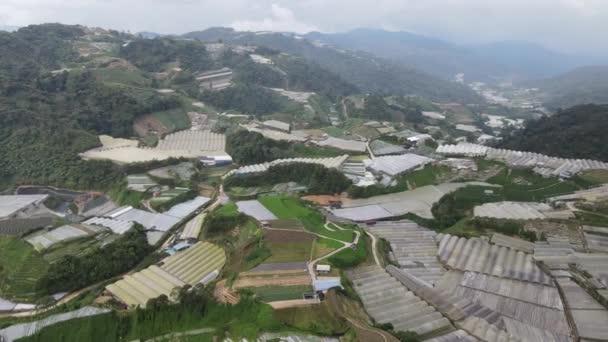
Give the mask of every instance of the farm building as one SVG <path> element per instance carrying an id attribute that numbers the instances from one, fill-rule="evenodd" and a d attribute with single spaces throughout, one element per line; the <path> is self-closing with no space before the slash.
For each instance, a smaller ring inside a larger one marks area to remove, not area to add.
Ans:
<path id="1" fill-rule="evenodd" d="M 374 155 L 378 156 L 391 155 L 396 155 L 405 153 L 406 149 L 401 146 L 388 143 L 381 140 L 374 140 L 369 144 L 372 151 Z"/>
<path id="2" fill-rule="evenodd" d="M 54 221 L 54 216 L 50 215 L 46 215 L 44 216 L 39 216 L 27 218 L 17 218 L 0 220 L 0 234 L 5 235 L 22 236 L 35 229 L 41 228 L 48 227 L 52 226 Z"/>
<path id="3" fill-rule="evenodd" d="M 373 159 L 364 160 L 366 167 L 376 174 L 386 175 L 392 177 L 394 177 L 402 173 L 418 168 L 434 161 L 433 159 L 426 157 L 413 154 L 403 154 L 405 155 L 393 156 L 387 156 L 377 157 Z"/>
<path id="4" fill-rule="evenodd" d="M 181 219 L 185 218 L 193 213 L 197 210 L 206 205 L 211 199 L 207 197 L 200 196 L 196 196 L 196 197 L 192 199 L 175 205 L 163 214 Z"/>
<path id="5" fill-rule="evenodd" d="M 118 234 L 123 234 L 129 230 L 133 226 L 133 222 L 101 217 L 93 217 L 83 222 L 83 223 L 89 225 L 94 225 L 104 227 L 110 229 L 113 233 Z"/>
<path id="6" fill-rule="evenodd" d="M 431 111 L 422 111 L 422 115 L 429 118 L 437 120 L 442 120 L 446 119 L 446 116 L 440 113 Z"/>
<path id="7" fill-rule="evenodd" d="M 90 225 L 82 225 L 73 224 L 69 225 L 65 225 L 46 231 L 38 232 L 25 238 L 25 240 L 33 246 L 38 251 L 44 250 L 58 243 L 98 233 L 106 229 Z"/>
<path id="8" fill-rule="evenodd" d="M 394 261 L 404 270 L 429 284 L 433 284 L 441 278 L 445 270 L 437 259 L 437 245 L 435 240 L 436 232 L 420 226 L 412 221 L 403 220 L 401 221 L 386 221 L 378 222 L 373 225 L 366 226 L 365 230 L 373 235 L 384 239 L 390 243 L 392 251 L 391 255 Z"/>
<path id="9" fill-rule="evenodd" d="M 305 142 L 307 139 L 299 135 L 294 134 L 280 130 L 272 129 L 263 126 L 255 123 L 249 123 L 251 124 L 242 125 L 240 126 L 251 132 L 256 132 L 260 134 L 269 139 L 278 141 L 299 142 Z"/>
<path id="10" fill-rule="evenodd" d="M 225 262 L 225 252 L 219 247 L 206 242 L 200 242 L 186 249 L 166 258 L 161 262 L 161 266 L 153 265 L 142 271 L 126 276 L 121 280 L 107 286 L 106 290 L 119 300 L 129 306 L 140 306 L 145 307 L 149 300 L 164 295 L 173 300 L 177 298 L 171 298 L 174 289 L 182 287 L 188 284 L 193 286 L 199 283 L 207 283 L 217 277 Z"/>
<path id="11" fill-rule="evenodd" d="M 158 213 L 152 213 L 128 206 L 119 208 L 103 216 L 121 221 L 127 221 L 139 223 L 147 230 L 154 230 L 162 232 L 166 232 L 172 227 L 180 221 L 180 218 Z"/>
<path id="12" fill-rule="evenodd" d="M 239 175 L 258 174 L 266 172 L 271 166 L 293 163 L 300 163 L 317 164 L 325 166 L 327 168 L 332 168 L 339 169 L 349 157 L 348 155 L 342 155 L 344 156 L 325 158 L 300 158 L 278 159 L 267 163 L 244 166 L 226 173 L 222 178 L 227 178 L 234 175 Z"/>
<path id="13" fill-rule="evenodd" d="M 548 205 L 543 203 L 523 202 L 497 202 L 493 203 L 487 203 L 474 207 L 474 217 L 481 217 L 516 220 L 526 220 L 543 219 L 548 218 L 553 210 L 553 208 Z"/>
<path id="14" fill-rule="evenodd" d="M 219 155 L 217 156 L 204 156 L 200 158 L 201 163 L 206 166 L 211 167 L 218 167 L 232 165 L 233 161 L 232 157 L 228 155 Z"/>
<path id="15" fill-rule="evenodd" d="M 159 185 L 148 176 L 144 174 L 139 174 L 137 175 L 127 175 L 127 189 L 140 192 L 144 192 L 153 187 Z"/>
<path id="16" fill-rule="evenodd" d="M 495 186 L 488 183 L 474 182 L 466 183 L 446 183 L 438 185 L 432 185 L 420 187 L 415 189 L 397 193 L 382 195 L 364 199 L 354 199 L 344 203 L 341 209 L 331 209 L 332 214 L 338 217 L 358 222 L 364 222 L 400 216 L 408 213 L 412 213 L 425 218 L 433 218 L 431 211 L 432 205 L 445 195 L 463 187 L 470 185 L 489 186 Z"/>
<path id="17" fill-rule="evenodd" d="M 257 200 L 251 200 L 247 201 L 242 201 L 236 202 L 239 212 L 243 213 L 252 217 L 259 221 L 264 221 L 277 220 L 277 217 L 269 210 Z"/>
<path id="18" fill-rule="evenodd" d="M 461 143 L 456 145 L 442 145 L 438 147 L 436 151 L 438 154 L 474 157 L 485 157 L 486 159 L 500 161 L 505 163 L 512 168 L 530 168 L 537 173 L 545 177 L 555 176 L 564 178 L 568 178 L 582 171 L 589 170 L 608 169 L 608 164 L 600 161 L 581 159 L 568 159 L 553 157 L 531 152 L 514 151 L 510 150 L 492 148 L 482 145 L 467 143 Z"/>
<path id="19" fill-rule="evenodd" d="M 45 195 L 2 195 L 0 198 L 0 220 L 15 218 L 25 218 L 29 216 L 28 212 L 37 210 L 44 207 L 43 202 L 49 196 Z"/>
<path id="20" fill-rule="evenodd" d="M 160 140 L 156 149 L 163 151 L 187 151 L 194 156 L 204 156 L 214 151 L 214 155 L 222 155 L 226 153 L 222 153 L 225 149 L 225 135 L 211 132 L 210 130 L 206 130 L 196 131 L 186 130 L 173 133 Z"/>
<path id="21" fill-rule="evenodd" d="M 328 147 L 336 149 L 345 151 L 361 153 L 365 152 L 367 148 L 366 143 L 362 141 L 350 140 L 332 137 L 331 136 L 326 139 L 319 141 L 314 141 L 314 143 L 320 146 L 324 147 Z"/>
<path id="22" fill-rule="evenodd" d="M 262 126 L 269 129 L 273 130 L 282 131 L 280 132 L 290 133 L 291 128 L 291 124 L 276 120 L 267 120 L 263 122 L 262 121 Z"/>
<path id="23" fill-rule="evenodd" d="M 466 132 L 473 133 L 480 131 L 481 130 L 477 127 L 472 125 L 458 124 L 457 124 L 455 128 L 458 130 Z"/>
<path id="24" fill-rule="evenodd" d="M 233 73 L 231 69 L 227 68 L 220 68 L 222 69 L 208 71 L 200 73 L 195 76 L 196 81 L 199 82 L 200 89 L 215 91 L 224 89 L 229 87 L 232 85 L 232 81 Z"/>
<path id="25" fill-rule="evenodd" d="M 513 237 L 498 233 L 493 233 L 491 239 L 491 243 L 500 246 L 508 247 L 514 250 L 520 251 L 531 254 L 534 253 L 534 243 L 515 237 Z"/>
<path id="26" fill-rule="evenodd" d="M 200 213 L 189 221 L 186 224 L 180 236 L 180 240 L 191 240 L 198 239 L 200 235 L 203 224 L 207 213 Z"/>
<path id="27" fill-rule="evenodd" d="M 347 271 L 347 275 L 361 299 L 366 310 L 375 321 L 381 324 L 390 323 L 396 331 L 412 331 L 422 335 L 442 331 L 450 330 L 451 326 L 450 321 L 434 308 L 423 301 L 396 279 L 383 269 L 374 265 Z"/>

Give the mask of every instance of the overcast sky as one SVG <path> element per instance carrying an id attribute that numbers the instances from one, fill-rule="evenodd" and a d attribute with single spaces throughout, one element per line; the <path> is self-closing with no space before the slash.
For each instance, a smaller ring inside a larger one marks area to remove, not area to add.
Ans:
<path id="1" fill-rule="evenodd" d="M 541 44 L 554 49 L 581 54 L 608 55 L 608 45 L 605 40 L 608 33 L 608 0 L 0 0 L 0 25 L 21 26 L 46 22 L 56 22 L 104 27 L 133 32 L 150 31 L 165 33 L 183 33 L 213 26 L 229 26 L 244 30 L 271 30 L 305 32 L 315 30 L 326 32 L 344 31 L 359 27 L 371 27 L 407 31 L 447 39 L 461 43 L 471 43 L 510 40 L 525 40 Z"/>

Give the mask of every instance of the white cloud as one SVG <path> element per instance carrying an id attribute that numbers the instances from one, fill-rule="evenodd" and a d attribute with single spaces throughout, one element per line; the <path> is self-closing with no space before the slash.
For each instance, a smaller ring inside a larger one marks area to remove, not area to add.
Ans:
<path id="1" fill-rule="evenodd" d="M 298 20 L 294 15 L 293 11 L 274 2 L 271 6 L 271 16 L 260 20 L 235 20 L 230 26 L 237 30 L 246 31 L 287 31 L 301 33 L 306 33 L 311 31 L 318 30 L 315 26 L 307 24 Z"/>

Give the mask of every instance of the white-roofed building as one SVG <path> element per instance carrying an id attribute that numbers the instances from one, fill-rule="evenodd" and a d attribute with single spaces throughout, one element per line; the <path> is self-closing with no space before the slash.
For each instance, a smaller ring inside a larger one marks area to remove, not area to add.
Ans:
<path id="1" fill-rule="evenodd" d="M 259 164 L 244 166 L 234 170 L 232 170 L 223 176 L 224 179 L 234 175 L 243 175 L 261 173 L 265 172 L 272 166 L 294 163 L 300 163 L 317 164 L 325 166 L 327 168 L 331 168 L 340 169 L 344 163 L 348 160 L 349 156 L 344 154 L 343 156 L 326 158 L 300 158 L 278 159 L 270 162 Z"/>
<path id="2" fill-rule="evenodd" d="M 365 160 L 366 167 L 377 173 L 384 174 L 393 177 L 405 172 L 418 168 L 434 161 L 433 159 L 415 154 L 406 154 L 404 155 L 375 157 L 377 158 Z"/>
<path id="3" fill-rule="evenodd" d="M 289 133 L 291 128 L 290 124 L 281 121 L 275 120 L 267 120 L 262 123 L 263 126 L 269 129 L 277 130 L 282 132 Z"/>
<path id="4" fill-rule="evenodd" d="M 18 214 L 23 213 L 29 209 L 33 209 L 41 205 L 44 200 L 49 196 L 47 195 L 41 195 L 37 194 L 35 195 L 8 195 L 0 196 L 0 219 L 14 218 L 20 215 Z"/>

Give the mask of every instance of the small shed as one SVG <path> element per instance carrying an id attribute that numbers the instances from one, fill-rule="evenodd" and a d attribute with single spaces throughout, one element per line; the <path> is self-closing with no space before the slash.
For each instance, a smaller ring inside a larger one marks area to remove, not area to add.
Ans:
<path id="1" fill-rule="evenodd" d="M 317 274 L 328 274 L 330 271 L 331 273 L 331 266 L 329 265 L 321 264 L 317 264 L 316 266 L 316 270 Z"/>

